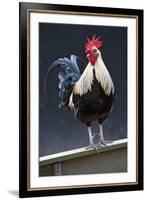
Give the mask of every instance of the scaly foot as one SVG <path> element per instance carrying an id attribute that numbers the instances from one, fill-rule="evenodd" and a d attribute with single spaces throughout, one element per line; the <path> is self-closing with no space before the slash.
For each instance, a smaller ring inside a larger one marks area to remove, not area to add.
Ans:
<path id="1" fill-rule="evenodd" d="M 98 147 L 95 143 L 94 145 L 94 141 L 93 143 L 90 143 L 88 147 L 85 148 L 88 149 L 95 149 L 98 154 Z"/>

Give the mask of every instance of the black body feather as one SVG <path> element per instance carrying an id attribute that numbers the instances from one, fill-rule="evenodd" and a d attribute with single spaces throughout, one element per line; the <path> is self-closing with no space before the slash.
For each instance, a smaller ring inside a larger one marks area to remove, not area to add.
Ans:
<path id="1" fill-rule="evenodd" d="M 107 117 L 112 108 L 114 100 L 114 94 L 106 95 L 100 84 L 97 80 L 95 76 L 95 72 L 93 69 L 94 76 L 94 80 L 93 82 L 91 91 L 89 91 L 85 94 L 81 96 L 79 95 L 73 95 L 73 103 L 75 107 L 76 113 L 76 118 L 77 118 L 82 122 L 88 126 L 90 126 L 91 122 L 95 120 L 99 120 L 97 121 L 101 124 Z"/>

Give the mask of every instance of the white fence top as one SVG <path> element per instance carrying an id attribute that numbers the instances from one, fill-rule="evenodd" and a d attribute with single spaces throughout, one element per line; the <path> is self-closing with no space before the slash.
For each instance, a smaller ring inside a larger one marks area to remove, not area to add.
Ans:
<path id="1" fill-rule="evenodd" d="M 61 162 L 67 160 L 69 160 L 86 156 L 103 153 L 109 151 L 125 148 L 127 147 L 127 139 L 120 139 L 122 140 L 117 140 L 112 142 L 112 143 L 107 144 L 107 146 L 96 148 L 98 149 L 92 148 L 88 149 L 85 147 L 71 150 L 54 154 L 49 155 L 41 157 L 40 158 L 40 166 L 44 166 L 50 164 Z"/>

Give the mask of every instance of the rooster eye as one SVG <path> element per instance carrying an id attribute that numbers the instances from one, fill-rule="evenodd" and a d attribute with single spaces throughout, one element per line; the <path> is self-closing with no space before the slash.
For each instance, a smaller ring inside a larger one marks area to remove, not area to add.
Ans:
<path id="1" fill-rule="evenodd" d="M 98 51 L 95 49 L 94 48 L 93 53 L 96 53 Z"/>

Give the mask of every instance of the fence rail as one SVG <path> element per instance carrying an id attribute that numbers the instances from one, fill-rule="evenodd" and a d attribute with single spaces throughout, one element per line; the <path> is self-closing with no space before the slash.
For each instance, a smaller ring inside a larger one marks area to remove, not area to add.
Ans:
<path id="1" fill-rule="evenodd" d="M 127 170 L 127 139 L 123 139 L 121 140 L 117 140 L 112 143 L 111 143 L 104 147 L 102 147 L 95 149 L 94 148 L 88 149 L 85 147 L 63 152 L 45 156 L 41 157 L 40 158 L 39 164 L 40 168 L 40 176 L 59 175 L 69 175 L 80 174 L 101 173 L 107 173 L 122 172 L 126 172 Z"/>

